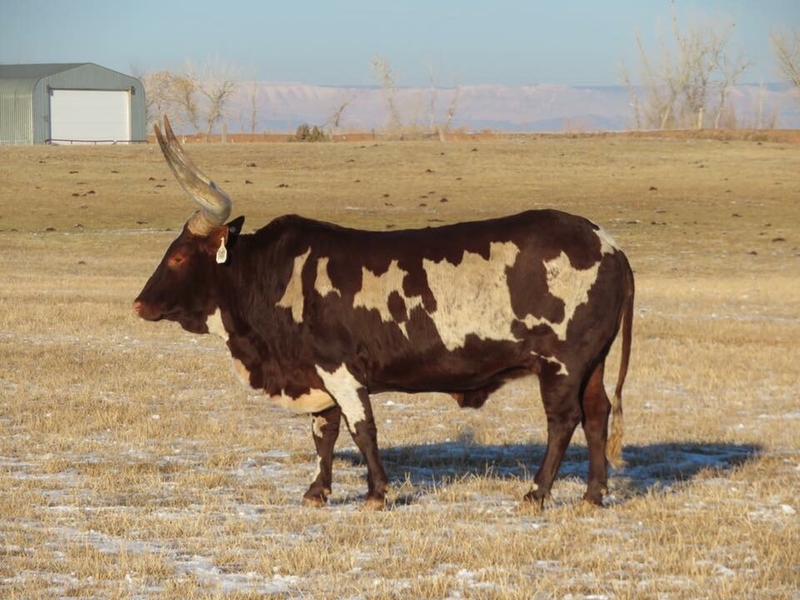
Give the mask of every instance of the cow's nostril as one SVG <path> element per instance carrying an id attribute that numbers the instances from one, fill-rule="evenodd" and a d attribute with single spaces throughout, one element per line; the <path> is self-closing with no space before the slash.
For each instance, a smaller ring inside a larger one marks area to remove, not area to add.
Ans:
<path id="1" fill-rule="evenodd" d="M 151 303 L 137 298 L 132 305 L 133 311 L 141 318 L 148 321 L 155 321 L 160 320 L 164 316 L 160 311 L 157 306 L 155 306 Z"/>

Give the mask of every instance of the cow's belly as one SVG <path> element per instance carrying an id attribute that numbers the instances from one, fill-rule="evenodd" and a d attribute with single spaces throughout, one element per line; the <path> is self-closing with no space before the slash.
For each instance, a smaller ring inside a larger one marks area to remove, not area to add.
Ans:
<path id="1" fill-rule="evenodd" d="M 489 389 L 495 389 L 510 379 L 539 372 L 538 361 L 529 355 L 523 356 L 517 353 L 506 355 L 501 352 L 487 352 L 483 356 L 470 359 L 464 357 L 456 358 L 451 355 L 429 360 L 408 361 L 404 360 L 388 364 L 373 375 L 373 380 L 370 385 L 370 391 L 382 391 L 395 390 L 415 392 L 440 392 L 451 393 Z"/>

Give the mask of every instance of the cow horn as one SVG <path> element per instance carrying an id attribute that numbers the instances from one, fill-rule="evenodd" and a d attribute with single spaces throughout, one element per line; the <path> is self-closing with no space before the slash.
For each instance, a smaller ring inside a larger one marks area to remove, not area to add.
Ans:
<path id="1" fill-rule="evenodd" d="M 229 196 L 222 190 L 199 169 L 188 156 L 175 136 L 166 114 L 163 118 L 165 136 L 159 128 L 158 124 L 154 124 L 155 134 L 167 163 L 178 182 L 200 207 L 200 211 L 194 214 L 187 222 L 186 226 L 194 234 L 204 236 L 208 235 L 217 227 L 225 223 L 230 214 L 232 202 Z"/>

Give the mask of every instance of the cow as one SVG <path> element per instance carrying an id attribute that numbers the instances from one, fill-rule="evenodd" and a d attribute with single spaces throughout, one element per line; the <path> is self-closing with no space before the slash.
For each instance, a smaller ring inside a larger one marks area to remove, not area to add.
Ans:
<path id="1" fill-rule="evenodd" d="M 583 425 L 588 448 L 588 481 L 584 500 L 600 506 L 607 491 L 608 467 L 621 463 L 622 417 L 621 395 L 631 351 L 634 280 L 628 260 L 609 233 L 589 220 L 555 210 L 531 210 L 512 216 L 419 229 L 376 231 L 354 229 L 293 215 L 279 217 L 253 233 L 243 234 L 243 216 L 229 221 L 232 199 L 198 169 L 180 145 L 166 117 L 154 128 L 161 150 L 176 179 L 198 205 L 132 305 L 136 314 L 147 321 L 171 320 L 193 334 L 215 333 L 225 341 L 233 360 L 234 371 L 251 387 L 262 391 L 276 404 L 310 415 L 319 468 L 302 501 L 309 506 L 323 506 L 331 493 L 333 452 L 342 418 L 367 465 L 366 509 L 384 508 L 389 482 L 380 459 L 370 394 L 388 391 L 449 393 L 463 407 L 478 408 L 509 380 L 537 375 L 547 421 L 547 447 L 530 491 L 523 497 L 523 506 L 543 507 L 577 424 Z M 613 402 L 609 401 L 603 382 L 605 359 L 620 329 L 622 334 L 619 371 Z"/>

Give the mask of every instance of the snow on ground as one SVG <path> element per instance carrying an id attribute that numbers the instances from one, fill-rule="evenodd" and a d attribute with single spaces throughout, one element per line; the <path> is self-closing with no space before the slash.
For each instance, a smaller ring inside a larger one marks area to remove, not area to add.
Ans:
<path id="1" fill-rule="evenodd" d="M 239 593 L 278 597 L 300 597 L 312 581 L 276 568 L 272 574 L 224 567 L 216 563 L 213 552 L 188 551 L 179 543 L 156 539 L 133 539 L 93 530 L 91 515 L 110 510 L 125 512 L 125 507 L 94 507 L 76 470 L 45 474 L 37 473 L 34 461 L 0 456 L 0 467 L 21 483 L 34 483 L 45 491 L 42 499 L 52 517 L 65 525 L 47 528 L 48 547 L 58 556 L 62 548 L 76 544 L 94 547 L 101 555 L 153 554 L 172 566 L 171 580 L 195 582 L 219 595 Z M 478 475 L 478 465 L 489 464 L 494 477 L 528 478 L 529 474 L 520 464 L 529 457 L 530 445 L 482 446 L 466 438 L 414 448 L 388 446 L 383 452 L 396 487 L 410 481 L 414 487 L 413 498 L 400 499 L 390 510 L 413 519 L 414 514 L 434 512 L 449 520 L 453 510 L 484 513 L 489 518 L 487 526 L 537 532 L 553 526 L 539 516 L 522 516 L 516 512 L 517 499 L 482 491 L 452 503 L 441 490 L 452 484 L 430 465 L 463 465 L 448 471 L 456 479 Z M 705 500 L 702 491 L 688 490 L 685 483 L 701 472 L 716 474 L 703 478 L 700 487 L 727 490 L 739 485 L 730 478 L 731 471 L 759 453 L 759 449 L 745 444 L 660 444 L 626 449 L 629 466 L 614 478 L 608 504 L 622 507 L 634 496 L 653 492 L 684 495 L 683 510 L 713 514 L 716 500 Z M 241 484 L 267 479 L 283 491 L 290 504 L 272 507 L 235 500 L 232 494 L 214 508 L 216 518 L 255 522 L 276 546 L 296 544 L 315 532 L 314 527 L 289 531 L 270 531 L 269 522 L 280 511 L 298 511 L 296 503 L 310 476 L 311 466 L 296 462 L 288 452 L 278 449 L 243 457 L 241 462 L 226 469 Z M 490 569 L 468 569 L 456 564 L 440 563 L 427 577 L 448 580 L 447 599 L 501 596 L 514 591 L 502 586 L 503 577 Z M 350 447 L 337 453 L 337 489 L 330 506 L 322 510 L 333 519 L 351 520 L 359 513 L 357 497 L 363 492 L 361 460 Z M 362 554 L 352 556 L 349 575 L 367 590 L 389 590 L 398 595 L 414 586 L 416 579 L 400 576 L 392 580 L 376 580 L 369 572 L 378 552 L 368 544 Z M 765 498 L 747 498 L 733 492 L 731 502 L 743 502 L 751 523 L 764 522 L 781 527 L 796 517 L 798 506 Z M 0 588 L 10 588 L 31 578 L 46 578 L 48 597 L 69 598 L 69 590 L 103 583 L 65 573 L 25 572 L 0 577 Z M 570 450 L 554 494 L 555 506 L 571 504 L 582 493 L 586 451 L 580 447 Z M 563 578 L 591 589 L 599 585 L 596 574 L 572 572 L 559 561 L 534 560 L 529 569 L 534 576 Z M 143 599 L 164 592 L 164 584 L 130 573 L 118 584 L 126 597 Z M 177 509 L 155 508 L 148 514 L 155 520 L 206 518 L 209 508 L 199 503 Z M 756 556 L 752 557 L 753 564 L 729 566 L 724 560 L 704 559 L 696 566 L 713 572 L 720 580 L 730 579 L 755 566 Z M 598 532 L 611 538 L 636 535 L 637 525 L 627 530 L 618 524 L 608 527 L 600 523 Z M 689 576 L 660 582 L 673 590 L 691 590 L 695 582 Z M 384 400 L 394 417 L 405 409 L 402 395 Z M 6 544 L 1 553 L 8 555 L 35 553 L 37 549 Z M 562 597 L 585 600 L 615 597 L 605 593 L 569 594 Z M 161 461 L 192 461 L 192 446 L 187 446 L 178 454 Z M 795 473 L 800 474 L 797 453 L 785 456 Z M 42 526 L 32 521 L 18 524 L 32 532 Z M 78 461 L 100 461 L 100 457 L 82 456 Z"/>
<path id="2" fill-rule="evenodd" d="M 97 433 L 97 441 L 109 453 L 39 454 L 22 432 L 6 429 L 6 436 L 19 436 L 19 452 L 0 456 L 0 470 L 13 484 L 40 490 L 35 515 L 0 524 L 0 558 L 28 557 L 25 569 L 10 573 L 0 568 L 0 590 L 22 588 L 31 581 L 47 582 L 42 595 L 67 599 L 73 590 L 89 588 L 141 599 L 168 593 L 168 581 L 187 582 L 218 595 L 243 594 L 299 598 L 320 587 L 313 568 L 299 574 L 283 565 L 253 567 L 248 561 L 271 548 L 294 548 L 327 534 L 330 522 L 361 527 L 360 499 L 365 487 L 363 461 L 344 432 L 339 440 L 334 468 L 335 490 L 328 507 L 310 513 L 298 504 L 315 468 L 307 422 L 281 410 L 266 409 L 266 420 L 247 425 L 260 431 L 283 430 L 292 441 L 275 448 L 238 446 L 236 435 L 230 436 L 231 464 L 209 465 L 202 441 L 175 437 L 156 451 L 145 443 L 120 442 L 111 431 Z M 399 524 L 432 517 L 441 523 L 441 530 L 414 532 L 408 544 L 450 543 L 452 532 L 476 532 L 475 516 L 483 520 L 476 535 L 498 540 L 523 534 L 534 549 L 537 541 L 560 535 L 548 512 L 575 518 L 570 509 L 584 492 L 587 461 L 581 432 L 576 433 L 553 491 L 553 502 L 544 515 L 519 513 L 518 504 L 544 451 L 545 425 L 538 408 L 531 410 L 531 386 L 514 384 L 504 391 L 502 402 L 491 402 L 481 411 L 460 411 L 450 402 L 396 394 L 374 396 L 383 459 L 393 488 L 384 534 L 393 537 Z M 630 436 L 625 447 L 626 468 L 612 477 L 606 513 L 579 516 L 580 528 L 607 542 L 613 555 L 615 544 L 631 545 L 654 526 L 645 519 L 628 521 L 627 507 L 652 495 L 674 504 L 673 517 L 698 515 L 710 519 L 734 506 L 744 520 L 741 527 L 796 528 L 798 505 L 792 496 L 754 492 L 752 481 L 737 479 L 737 471 L 764 459 L 782 464 L 777 472 L 800 482 L 800 453 L 769 438 L 776 426 L 793 427 L 800 415 L 795 409 L 772 414 L 756 407 L 742 417 L 742 427 L 711 441 L 651 441 L 634 418 L 629 421 Z M 383 547 L 379 535 L 356 544 L 341 575 L 350 585 L 347 598 L 400 597 L 425 581 L 442 582 L 442 598 L 500 597 L 522 593 L 510 583 L 520 574 L 492 565 L 477 568 L 443 561 L 421 574 L 377 577 L 374 563 L 391 559 L 394 549 Z M 664 599 L 687 597 L 697 584 L 694 577 L 669 574 L 653 580 L 648 556 L 628 556 L 623 570 L 599 575 L 547 557 L 533 557 L 526 565 L 527 578 L 562 581 L 565 588 L 588 590 L 558 596 L 583 600 L 616 597 L 602 590 L 638 579 L 645 597 L 661 585 Z M 157 556 L 170 572 L 166 577 L 143 576 L 134 568 L 112 582 L 90 575 L 35 568 L 37 548 L 19 540 L 45 538 L 44 549 L 57 558 L 72 546 L 93 548 L 104 561 L 127 560 L 129 556 Z M 136 487 L 103 498 L 82 473 L 82 467 L 114 460 L 156 465 L 164 474 L 151 506 L 136 499 Z M 738 581 L 761 569 L 758 550 L 719 548 L 720 556 L 698 556 L 694 567 L 715 582 Z M 219 560 L 218 548 L 159 534 L 158 527 L 194 521 L 210 522 L 222 544 L 236 543 L 230 566 Z M 658 412 L 669 402 L 680 404 L 693 394 L 690 387 L 663 388 L 656 400 L 635 380 L 625 389 L 631 398 L 643 398 L 626 406 L 630 414 Z M 187 338 L 148 344 L 159 362 L 181 353 L 205 353 L 212 362 L 225 363 L 224 350 Z M 222 482 L 190 502 L 170 473 L 198 472 L 220 477 Z M 199 418 L 223 422 L 225 389 L 208 389 L 190 401 L 203 408 Z M 154 531 L 126 530 L 119 535 L 95 524 L 111 513 L 123 520 L 148 522 Z M 115 345 L 124 354 L 142 343 L 127 336 L 111 340 L 80 339 L 82 344 Z M 416 420 L 418 432 L 407 439 L 398 433 L 401 424 Z M 166 421 L 165 405 L 146 414 L 155 425 Z M 774 382 L 771 397 L 790 395 L 784 383 Z M 42 464 L 58 458 L 67 466 L 60 469 L 42 469 Z M 262 489 L 269 488 L 261 497 L 247 496 L 239 490 Z M 124 401 L 108 391 L 98 390 L 97 398 Z M 198 392 L 175 389 L 168 391 L 178 399 Z M 733 550 L 743 559 L 733 564 L 724 554 Z M 11 540 L 5 532 L 9 525 L 22 534 Z M 33 337 L 27 343 L 46 343 Z"/>

